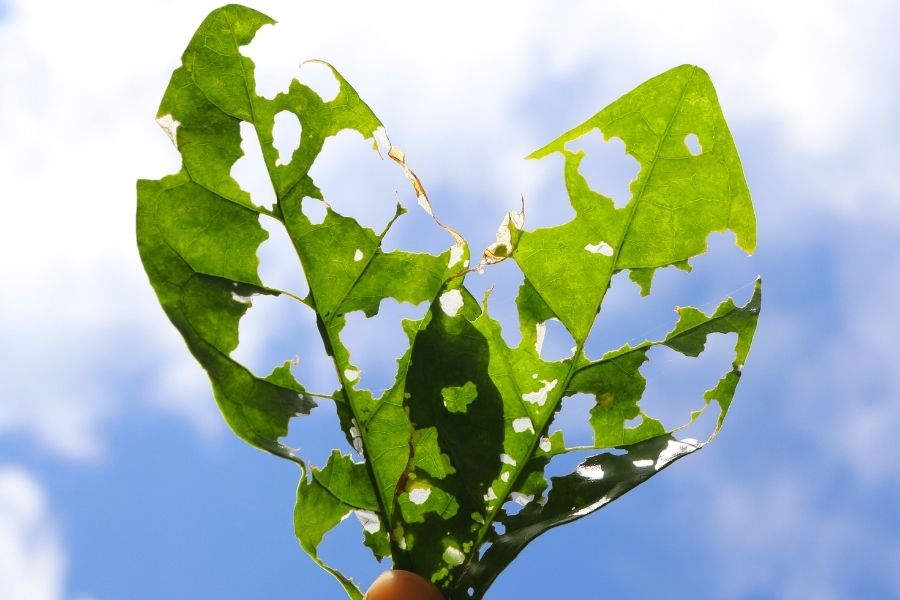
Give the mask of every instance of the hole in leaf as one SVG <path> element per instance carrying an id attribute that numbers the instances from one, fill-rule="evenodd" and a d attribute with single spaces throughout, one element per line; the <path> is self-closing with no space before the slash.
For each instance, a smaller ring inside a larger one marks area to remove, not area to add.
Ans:
<path id="1" fill-rule="evenodd" d="M 297 79 L 302 83 L 311 89 L 326 102 L 330 102 L 336 98 L 340 90 L 340 84 L 330 67 L 322 62 L 311 61 L 301 64 Z"/>
<path id="2" fill-rule="evenodd" d="M 434 219 L 419 206 L 408 182 L 404 179 L 399 179 L 384 189 L 389 193 L 383 197 L 395 207 L 398 200 L 408 212 L 396 220 L 382 242 L 382 248 L 386 251 L 397 249 L 414 252 L 424 252 L 437 255 L 444 252 L 453 245 L 454 241 L 452 237 L 435 223 Z M 433 206 L 440 219 L 443 213 L 440 206 Z M 388 163 L 386 158 L 385 165 L 391 167 L 399 173 L 400 169 Z M 455 223 L 444 221 L 452 227 Z M 471 250 L 474 255 L 476 250 L 473 246 Z M 463 269 L 461 261 L 457 266 Z"/>
<path id="3" fill-rule="evenodd" d="M 327 213 L 327 208 L 324 202 L 318 199 L 306 196 L 301 200 L 301 211 L 312 224 L 317 225 L 323 223 Z"/>
<path id="4" fill-rule="evenodd" d="M 639 414 L 636 417 L 629 419 L 624 422 L 624 426 L 627 428 L 635 428 L 639 426 L 643 421 L 643 416 Z"/>
<path id="5" fill-rule="evenodd" d="M 290 25 L 282 24 L 277 27 L 267 24 L 259 29 L 250 43 L 239 48 L 239 52 L 244 56 L 252 60 L 255 66 L 254 73 L 257 94 L 268 99 L 272 99 L 280 93 L 287 90 L 290 82 L 295 78 L 297 70 L 296 54 L 283 52 L 285 47 L 296 47 L 296 35 L 292 40 Z"/>
<path id="6" fill-rule="evenodd" d="M 526 228 L 530 230 L 554 226 L 571 221 L 576 215 L 572 207 L 563 175 L 565 162 L 558 152 L 536 161 L 528 161 L 528 180 L 522 184 L 526 212 L 525 221 Z M 489 231 L 490 238 L 481 238 L 493 241 L 494 231 Z M 500 223 L 503 213 L 494 219 L 496 223 Z M 511 203 L 506 210 L 519 208 Z M 480 248 L 487 244 L 479 244 Z"/>
<path id="7" fill-rule="evenodd" d="M 375 560 L 369 548 L 360 543 L 364 536 L 363 527 L 359 520 L 352 511 L 345 515 L 341 522 L 327 533 L 318 548 L 319 555 L 327 565 L 336 565 L 345 575 L 352 576 L 353 580 L 371 583 L 383 570 L 391 568 L 391 562 L 389 557 L 380 563 Z M 347 567 L 353 567 L 351 572 Z"/>
<path id="8" fill-rule="evenodd" d="M 585 154 L 579 166 L 579 172 L 593 190 L 612 199 L 617 207 L 625 206 L 631 198 L 630 184 L 637 177 L 641 167 L 637 160 L 626 152 L 625 143 L 619 138 L 615 137 L 605 142 L 601 133 L 597 128 L 580 137 L 565 144 L 569 151 L 583 150 Z"/>
<path id="9" fill-rule="evenodd" d="M 646 339 L 661 339 L 673 326 L 678 317 L 672 309 L 677 303 L 672 293 L 666 293 L 661 283 L 654 281 L 653 293 L 645 297 L 640 295 L 640 289 L 630 280 L 627 272 L 619 272 L 612 278 L 610 288 L 605 295 L 602 307 L 586 344 L 586 349 L 591 358 L 599 358 L 608 351 L 619 348 L 625 343 L 635 345 Z"/>
<path id="10" fill-rule="evenodd" d="M 579 464 L 589 457 L 604 452 L 595 450 L 579 451 L 575 451 L 553 456 L 545 469 L 545 474 L 549 487 L 543 494 L 548 497 L 552 489 L 554 477 L 563 477 L 573 473 Z"/>
<path id="11" fill-rule="evenodd" d="M 593 430 L 590 424 L 590 411 L 596 403 L 595 396 L 588 394 L 580 393 L 572 396 L 564 397 L 561 404 L 561 408 L 554 418 L 552 428 L 560 429 L 564 432 L 565 440 L 568 447 L 587 445 L 592 445 L 594 440 Z"/>
<path id="12" fill-rule="evenodd" d="M 333 449 L 338 449 L 345 454 L 352 453 L 352 447 L 348 442 L 342 430 L 335 403 L 331 400 L 324 398 L 312 398 L 319 405 L 311 411 L 309 415 L 299 415 L 290 419 L 288 435 L 278 439 L 284 445 L 295 450 L 297 455 L 310 465 L 321 468 L 326 464 Z"/>
<path id="13" fill-rule="evenodd" d="M 745 253 L 734 245 L 735 237 L 732 232 L 711 234 L 707 239 L 708 251 L 691 260 L 691 273 L 674 267 L 659 269 L 654 273 L 651 293 L 647 296 L 640 296 L 640 289 L 629 277 L 629 273 L 621 272 L 614 276 L 586 345 L 588 356 L 598 358 L 609 350 L 616 349 L 627 343 L 633 346 L 645 340 L 661 340 L 673 327 L 679 316 L 673 310 L 675 306 L 693 306 L 708 314 L 727 298 L 732 296 L 739 305 L 743 305 L 752 295 L 756 271 Z"/>
<path id="14" fill-rule="evenodd" d="M 301 142 L 302 126 L 297 115 L 290 111 L 284 110 L 276 114 L 274 118 L 273 135 L 273 145 L 279 154 L 275 164 L 278 165 L 285 165 L 290 163 L 294 152 L 299 148 Z"/>
<path id="15" fill-rule="evenodd" d="M 714 431 L 721 411 L 721 408 L 717 401 L 712 401 L 706 408 L 696 421 L 676 434 L 679 439 L 690 439 L 697 440 L 701 442 L 707 441 Z"/>
<path id="16" fill-rule="evenodd" d="M 402 170 L 386 156 L 391 147 L 383 128 L 379 128 L 374 135 L 380 156 L 385 157 L 385 163 L 389 169 L 389 189 L 393 204 L 400 203 L 407 211 L 400 219 L 396 220 L 382 242 L 382 248 L 386 251 L 396 249 L 434 254 L 441 254 L 453 245 L 455 240 L 435 222 L 435 213 L 439 218 L 445 214 L 447 207 L 433 197 L 429 197 L 431 213 L 421 204 L 413 187 L 403 174 Z M 417 161 L 415 155 L 407 155 L 408 166 L 415 171 Z M 422 181 L 423 185 L 430 190 L 429 181 Z M 459 224 L 444 220 L 449 225 L 455 227 Z M 463 264 L 454 262 L 460 268 L 464 268 Z"/>
<path id="17" fill-rule="evenodd" d="M 301 268 L 294 248 L 286 231 L 281 223 L 270 217 L 262 215 L 259 222 L 269 235 L 268 239 L 262 243 L 257 252 L 260 262 L 258 271 L 260 278 L 267 286 L 278 289 L 288 291 L 300 297 L 304 297 L 308 292 L 308 284 Z"/>
<path id="18" fill-rule="evenodd" d="M 422 505 L 427 501 L 431 494 L 431 488 L 425 487 L 416 487 L 409 491 L 409 498 L 410 502 L 416 505 Z"/>
<path id="19" fill-rule="evenodd" d="M 507 261 L 493 265 L 486 269 L 484 275 L 469 277 L 466 281 L 466 286 L 475 298 L 480 302 L 487 290 L 491 290 L 490 296 L 488 300 L 488 314 L 501 325 L 501 335 L 508 346 L 514 348 L 518 346 L 522 337 L 515 307 L 515 299 L 524 280 L 522 272 L 512 260 Z"/>
<path id="20" fill-rule="evenodd" d="M 488 551 L 493 544 L 490 542 L 486 543 L 483 543 L 479 549 L 478 554 L 478 560 L 481 560 L 486 552 Z M 469 593 L 470 597 L 473 594 Z M 473 588 L 468 588 L 471 590 Z"/>
<path id="21" fill-rule="evenodd" d="M 395 213 L 396 201 L 395 191 L 410 187 L 401 170 L 387 159 L 382 160 L 372 148 L 371 140 L 365 140 L 357 131 L 343 130 L 335 136 L 328 137 L 320 154 L 310 170 L 310 175 L 333 210 L 343 215 L 352 217 L 365 227 L 369 227 L 380 234 Z"/>
<path id="22" fill-rule="evenodd" d="M 698 137 L 695 133 L 691 133 L 686 135 L 684 141 L 685 145 L 690 153 L 694 156 L 697 156 L 702 153 L 702 147 Z"/>
<path id="23" fill-rule="evenodd" d="M 648 353 L 649 360 L 641 368 L 641 372 L 647 380 L 647 386 L 640 404 L 641 409 L 652 418 L 660 420 L 667 429 L 683 425 L 689 421 L 691 412 L 700 409 L 704 406 L 703 396 L 705 391 L 715 386 L 719 379 L 730 370 L 733 359 L 733 349 L 737 339 L 737 333 L 713 334 L 708 336 L 704 352 L 696 358 L 688 357 L 676 351 L 663 346 L 654 347 Z"/>
<path id="24" fill-rule="evenodd" d="M 439 304 L 443 312 L 447 315 L 451 317 L 457 316 L 463 305 L 464 301 L 462 294 L 459 289 L 453 289 L 442 293 L 439 299 Z"/>
<path id="25" fill-rule="evenodd" d="M 757 272 L 754 265 L 745 252 L 735 245 L 736 237 L 732 231 L 721 233 L 715 232 L 706 237 L 708 251 L 692 260 L 692 270 L 690 274 L 673 269 L 667 269 L 657 273 L 666 280 L 677 281 L 684 290 L 679 300 L 679 304 L 689 304 L 707 312 L 715 309 L 719 302 L 730 296 L 734 296 L 737 303 L 744 304 L 752 295 L 753 287 Z"/>
<path id="26" fill-rule="evenodd" d="M 573 354 L 573 349 L 575 346 L 575 341 L 563 324 L 557 318 L 552 318 L 537 326 L 539 329 L 543 326 L 543 341 L 539 353 L 542 359 L 546 361 L 556 361 L 570 358 Z"/>
<path id="27" fill-rule="evenodd" d="M 276 367 L 288 360 L 296 360 L 297 364 L 291 369 L 295 377 L 308 391 L 329 394 L 339 386 L 331 359 L 326 353 L 320 338 L 313 311 L 288 296 L 257 295 L 252 297 L 252 305 L 240 322 L 240 343 L 231 356 L 258 376 L 266 376 Z"/>
<path id="28" fill-rule="evenodd" d="M 233 164 L 230 172 L 231 176 L 244 191 L 248 192 L 253 203 L 259 206 L 270 208 L 275 204 L 276 198 L 265 164 L 256 130 L 253 125 L 247 122 L 240 122 L 241 141 L 241 148 L 244 154 Z"/>
<path id="29" fill-rule="evenodd" d="M 517 514 L 529 503 L 534 499 L 534 495 L 528 495 L 517 492 L 512 492 L 509 499 L 503 505 L 502 509 L 505 514 L 509 516 L 513 516 Z"/>
<path id="30" fill-rule="evenodd" d="M 341 334 L 341 340 L 349 350 L 351 363 L 359 370 L 359 380 L 355 389 L 370 389 L 377 398 L 383 390 L 388 389 L 393 385 L 398 367 L 397 359 L 401 358 L 409 347 L 409 340 L 402 328 L 402 319 L 418 320 L 422 318 L 428 307 L 424 302 L 414 306 L 407 303 L 399 303 L 393 299 L 386 299 L 381 302 L 379 313 L 368 319 L 360 310 L 346 315 L 346 324 Z"/>

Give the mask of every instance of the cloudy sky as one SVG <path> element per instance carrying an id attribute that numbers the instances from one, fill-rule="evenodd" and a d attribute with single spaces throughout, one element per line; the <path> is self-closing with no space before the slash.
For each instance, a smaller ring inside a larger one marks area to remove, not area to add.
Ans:
<path id="1" fill-rule="evenodd" d="M 521 158 L 646 79 L 680 63 L 700 64 L 711 74 L 744 162 L 759 221 L 759 250 L 748 260 L 720 235 L 692 274 L 662 273 L 648 301 L 625 279 L 615 281 L 597 348 L 658 335 L 671 326 L 671 306 L 688 300 L 708 309 L 730 293 L 743 300 L 756 273 L 765 280 L 764 307 L 756 342 L 728 422 L 716 443 L 596 515 L 542 537 L 499 579 L 489 598 L 538 598 L 562 590 L 570 598 L 793 598 L 900 597 L 900 381 L 897 374 L 900 307 L 900 6 L 889 1 L 625 2 L 456 2 L 444 10 L 418 2 L 266 2 L 253 5 L 281 22 L 263 31 L 245 52 L 256 61 L 262 94 L 282 88 L 304 59 L 323 58 L 335 64 L 374 109 L 429 189 L 436 210 L 477 248 L 488 244 L 503 214 L 526 196 L 530 226 L 560 222 L 566 213 L 559 162 Z M 158 102 L 187 41 L 213 2 L 0 0 L 0 203 L 0 563 L 0 599 L 33 600 L 340 598 L 340 589 L 297 548 L 290 522 L 297 469 L 236 441 L 221 422 L 204 378 L 156 303 L 138 260 L 134 240 L 135 180 L 177 171 L 178 155 L 154 121 Z M 351 134 L 329 142 L 314 176 L 338 209 L 367 193 L 387 200 L 365 208 L 363 223 L 381 222 L 395 195 L 411 200 L 402 175 Z M 310 324 L 276 301 L 257 304 L 242 324 L 240 357 L 262 367 L 302 354 L 301 376 L 328 387 Z M 371 386 L 382 385 L 401 343 L 389 320 L 420 309 L 388 307 L 377 320 L 353 320 L 361 333 L 349 341 Z M 701 393 L 724 355 L 713 350 L 696 365 L 665 355 L 650 369 L 650 400 Z M 323 553 L 366 583 L 383 567 L 368 561 L 349 520 L 325 542 Z M 597 142 L 592 184 L 615 193 L 635 174 L 619 146 Z M 320 457 L 337 438 L 335 419 L 323 413 L 292 429 L 291 442 Z M 289 289 L 303 290 L 282 239 L 275 236 L 262 248 L 265 275 Z M 440 249 L 423 215 L 412 213 L 389 243 L 419 249 Z M 498 280 L 498 301 L 511 298 L 516 273 L 507 264 L 470 282 L 479 290 Z M 250 151 L 233 173 L 246 190 L 263 194 Z M 587 407 L 576 403 L 566 415 L 577 437 Z M 299 76 L 325 86 L 314 69 Z"/>

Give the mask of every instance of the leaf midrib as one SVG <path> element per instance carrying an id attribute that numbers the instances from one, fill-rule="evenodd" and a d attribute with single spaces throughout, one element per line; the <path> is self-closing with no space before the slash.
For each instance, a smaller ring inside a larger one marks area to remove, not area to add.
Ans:
<path id="1" fill-rule="evenodd" d="M 229 27 L 229 31 L 237 53 L 242 75 L 242 79 L 250 108 L 252 123 L 257 134 L 257 140 L 264 157 L 265 155 L 255 113 L 253 100 L 254 94 L 249 89 L 247 76 L 237 42 L 234 36 L 234 29 L 226 12 L 224 15 Z M 357 425 L 361 422 L 360 416 L 352 399 L 349 383 L 343 373 L 345 365 L 340 365 L 337 356 L 333 354 L 332 359 L 348 406 Z M 381 490 L 380 480 L 370 460 L 364 460 L 371 481 L 376 483 L 377 498 L 380 510 L 388 524 L 388 531 L 392 527 L 390 515 L 386 508 L 386 502 Z M 322 332 L 328 339 L 329 344 L 333 349 L 337 346 L 329 328 L 336 315 L 332 315 L 327 323 L 323 323 Z M 294 244 L 303 271 L 307 271 L 307 264 L 300 249 Z M 321 320 L 322 316 L 315 304 L 314 295 L 310 292 L 308 305 L 313 308 Z M 268 163 L 264 160 L 269 181 L 274 190 L 275 184 L 274 177 Z M 367 445 L 363 430 L 359 429 L 361 441 L 366 456 Z M 280 207 L 283 197 L 279 197 L 275 189 L 276 199 L 276 205 Z M 363 270 L 364 271 L 374 258 L 374 251 Z M 282 220 L 278 219 L 285 228 L 290 238 L 290 233 Z M 351 287 L 358 281 L 358 276 Z M 395 543 L 391 542 L 392 548 Z"/>

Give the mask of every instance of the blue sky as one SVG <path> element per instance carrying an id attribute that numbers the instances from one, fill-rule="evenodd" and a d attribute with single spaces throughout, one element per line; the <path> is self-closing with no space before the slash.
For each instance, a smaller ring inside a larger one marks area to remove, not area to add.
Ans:
<path id="1" fill-rule="evenodd" d="M 440 217 L 460 229 L 475 248 L 488 245 L 504 213 L 526 195 L 529 227 L 567 218 L 558 161 L 527 162 L 520 158 L 659 71 L 690 61 L 709 70 L 742 156 L 760 224 L 758 252 L 748 259 L 734 248 L 730 235 L 716 236 L 692 274 L 661 272 L 650 299 L 640 300 L 634 285 L 616 279 L 592 344 L 600 350 L 666 332 L 673 320 L 672 305 L 692 303 L 708 309 L 730 293 L 743 300 L 756 273 L 764 276 L 764 308 L 757 337 L 730 417 L 716 443 L 592 516 L 547 534 L 529 547 L 498 581 L 488 598 L 537 598 L 562 592 L 568 598 L 900 598 L 900 382 L 896 374 L 900 320 L 900 99 L 899 8 L 889 2 L 689 2 L 604 3 L 456 3 L 451 11 L 402 2 L 376 8 L 343 2 L 310 7 L 271 0 L 254 5 L 282 22 L 263 32 L 247 51 L 257 61 L 261 91 L 280 89 L 305 58 L 329 58 L 368 101 L 424 181 Z M 153 120 L 160 96 L 189 36 L 215 3 L 13 1 L 0 5 L 0 171 L 4 215 L 0 224 L 0 484 L 0 599 L 43 600 L 341 598 L 338 586 L 303 554 L 292 535 L 291 514 L 297 469 L 236 441 L 221 422 L 203 376 L 156 304 L 137 257 L 133 238 L 134 180 L 176 171 L 178 156 Z M 326 391 L 331 382 L 308 317 L 273 299 L 255 304 L 242 325 L 239 356 L 262 369 L 299 354 L 304 383 Z M 402 174 L 376 157 L 361 139 L 342 135 L 327 147 L 315 177 L 336 208 L 374 190 L 388 201 L 367 206 L 362 222 L 376 224 L 392 209 L 393 193 L 412 201 Z M 418 314 L 423 307 L 387 306 L 376 320 L 356 319 L 360 332 L 347 341 L 371 386 L 382 385 L 401 344 L 395 317 Z M 692 364 L 661 354 L 647 372 L 652 403 L 670 396 L 688 404 L 714 379 L 725 345 Z M 365 583 L 383 568 L 366 558 L 357 524 L 348 518 L 326 541 L 321 552 Z M 318 411 L 292 429 L 289 441 L 320 460 L 339 439 L 334 416 Z M 430 251 L 446 247 L 421 211 L 411 211 L 388 243 Z M 282 239 L 275 236 L 262 250 L 264 276 L 288 288 L 303 290 Z M 496 308 L 507 331 L 515 324 L 500 312 L 519 279 L 509 264 L 469 281 L 479 291 L 497 283 Z M 621 189 L 632 171 L 612 143 L 597 150 L 613 166 L 592 171 L 599 188 Z M 260 188 L 249 157 L 233 173 L 251 193 Z M 575 402 L 562 418 L 581 436 L 587 404 Z M 547 351 L 569 348 L 564 334 L 550 330 Z"/>

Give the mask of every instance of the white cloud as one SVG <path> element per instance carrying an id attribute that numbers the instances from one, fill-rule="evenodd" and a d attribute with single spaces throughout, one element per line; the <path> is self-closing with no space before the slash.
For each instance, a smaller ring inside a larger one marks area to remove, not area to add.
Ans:
<path id="1" fill-rule="evenodd" d="M 102 30 L 70 26 L 99 11 L 99 6 L 74 7 L 40 2 L 13 4 L 9 21 L 0 26 L 0 49 L 7 58 L 0 67 L 0 77 L 20 83 L 0 89 L 0 168 L 4 184 L 4 216 L 0 223 L 0 250 L 5 291 L 0 300 L 0 352 L 4 357 L 0 396 L 11 399 L 0 404 L 0 434 L 24 434 L 54 454 L 77 460 L 96 459 L 103 453 L 103 430 L 135 397 L 121 398 L 121 383 L 127 376 L 149 372 L 163 388 L 151 395 L 205 432 L 215 410 L 207 387 L 193 383 L 179 394 L 179 402 L 168 401 L 164 386 L 179 372 L 187 356 L 155 304 L 139 264 L 133 239 L 134 183 L 139 176 L 155 176 L 178 168 L 169 142 L 160 136 L 153 117 L 164 70 L 160 64 L 158 74 L 132 61 L 133 54 L 110 52 L 110 48 L 132 48 L 151 38 L 104 25 Z M 198 411 L 195 398 L 203 399 L 205 408 Z M 150 79 L 153 90 L 143 91 Z"/>
<path id="2" fill-rule="evenodd" d="M 676 503 L 676 519 L 699 518 L 711 525 L 698 538 L 714 555 L 718 597 L 776 596 L 786 598 L 842 598 L 860 595 L 859 585 L 863 580 L 889 598 L 900 593 L 900 578 L 896 570 L 900 547 L 894 524 L 886 524 L 883 515 L 894 508 L 900 489 L 900 444 L 895 433 L 900 426 L 900 384 L 894 375 L 900 355 L 894 337 L 900 326 L 900 313 L 893 309 L 900 301 L 900 254 L 883 246 L 884 231 L 872 226 L 841 227 L 841 234 L 855 241 L 834 254 L 832 270 L 798 275 L 792 294 L 801 294 L 811 286 L 822 294 L 807 297 L 808 305 L 790 304 L 777 297 L 788 290 L 767 288 L 776 307 L 765 307 L 744 381 L 722 440 L 704 453 L 705 467 L 687 464 L 672 472 L 679 488 L 694 488 L 689 500 Z M 843 223 L 839 219 L 823 232 L 827 235 Z"/>
<path id="3" fill-rule="evenodd" d="M 866 577 L 882 586 L 887 586 L 900 594 L 900 582 L 894 566 L 900 554 L 900 544 L 884 532 L 838 507 L 829 506 L 828 497 L 822 494 L 819 481 L 799 481 L 794 475 L 777 467 L 766 481 L 737 481 L 726 473 L 707 473 L 702 483 L 694 479 L 689 485 L 702 485 L 704 499 L 701 503 L 680 504 L 677 510 L 683 518 L 696 518 L 698 512 L 707 523 L 708 536 L 699 536 L 716 557 L 714 586 L 718 587 L 716 597 L 739 598 L 764 594 L 790 599 L 820 598 L 824 600 L 850 597 L 858 593 L 854 577 Z"/>
<path id="4" fill-rule="evenodd" d="M 792 416 L 805 435 L 818 440 L 836 462 L 849 466 L 864 485 L 876 485 L 887 483 L 900 488 L 900 440 L 895 432 L 900 428 L 900 382 L 895 375 L 900 353 L 895 336 L 900 329 L 900 313 L 895 308 L 900 305 L 900 252 L 882 244 L 885 235 L 873 227 L 845 229 L 855 241 L 836 258 L 836 285 L 841 294 L 836 300 L 837 312 L 832 321 L 821 325 L 822 331 L 809 333 L 818 337 L 803 339 L 803 345 L 809 350 L 793 384 L 796 396 L 805 400 L 793 408 Z"/>
<path id="5" fill-rule="evenodd" d="M 29 474 L 18 466 L 0 465 L 0 598 L 28 600 L 59 600 L 63 599 L 66 558 L 57 528 L 47 506 L 44 492 L 39 483 Z"/>

